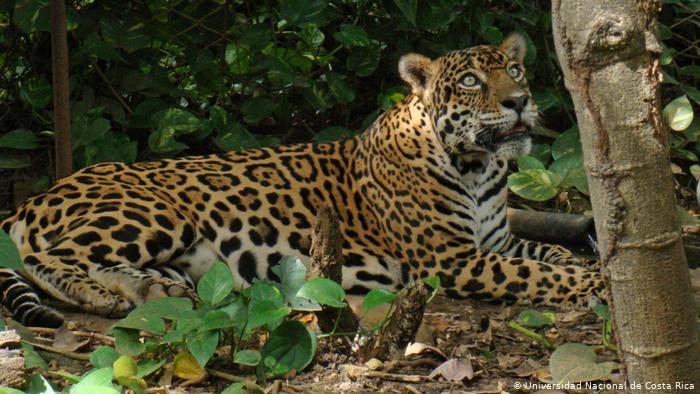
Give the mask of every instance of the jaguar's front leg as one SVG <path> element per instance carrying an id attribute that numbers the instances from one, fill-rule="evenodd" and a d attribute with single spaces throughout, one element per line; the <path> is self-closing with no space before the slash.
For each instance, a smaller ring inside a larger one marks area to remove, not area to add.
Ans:
<path id="1" fill-rule="evenodd" d="M 434 256 L 435 260 L 416 268 L 411 268 L 413 278 L 438 275 L 441 280 L 441 286 L 445 295 L 456 298 L 470 297 L 475 299 L 513 301 L 526 299 L 534 303 L 554 306 L 567 305 L 579 308 L 586 308 L 592 296 L 605 300 L 604 284 L 600 273 L 576 266 L 565 267 L 528 259 L 510 257 L 471 248 L 462 251 L 447 252 Z"/>

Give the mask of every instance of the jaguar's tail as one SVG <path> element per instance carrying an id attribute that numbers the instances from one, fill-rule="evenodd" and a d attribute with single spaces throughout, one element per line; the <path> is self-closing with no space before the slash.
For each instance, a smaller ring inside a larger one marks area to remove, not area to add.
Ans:
<path id="1" fill-rule="evenodd" d="M 2 268 L 0 271 L 0 302 L 12 313 L 13 318 L 26 326 L 57 327 L 62 325 L 64 319 L 62 315 L 51 308 L 41 304 L 39 297 L 35 289 L 21 276 L 15 272 L 9 269 Z M 8 219 L 0 225 L 0 226 L 8 234 L 11 226 L 11 219 Z"/>
<path id="2" fill-rule="evenodd" d="M 62 315 L 48 306 L 42 305 L 38 295 L 34 288 L 22 277 L 13 271 L 8 269 L 0 269 L 0 296 L 2 305 L 9 309 L 12 314 L 14 319 L 26 326 L 31 326 L 50 327 L 54 328 L 62 325 L 64 319 Z"/>

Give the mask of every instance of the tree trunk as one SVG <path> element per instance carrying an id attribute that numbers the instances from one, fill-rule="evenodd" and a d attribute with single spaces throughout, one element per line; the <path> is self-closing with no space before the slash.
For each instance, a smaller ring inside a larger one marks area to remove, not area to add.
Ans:
<path id="1" fill-rule="evenodd" d="M 51 0 L 50 14 L 52 46 L 53 99 L 54 123 L 55 132 L 56 176 L 57 180 L 72 174 L 72 155 L 70 125 L 69 76 L 69 63 L 67 41 L 67 22 L 64 0 Z"/>
<path id="2" fill-rule="evenodd" d="M 660 3 L 648 0 L 554 0 L 552 4 L 555 43 L 567 86 L 572 95 L 579 124 L 602 262 L 611 292 L 611 302 L 620 355 L 626 367 L 625 376 L 629 383 L 642 383 L 636 392 L 653 392 L 644 382 L 671 384 L 656 392 L 697 392 L 700 388 L 700 336 L 675 206 L 672 175 L 669 163 L 668 134 L 660 116 L 658 92 L 661 75 L 658 60 L 661 48 L 655 33 L 655 17 Z M 693 389 L 683 391 L 676 382 L 695 385 Z"/>

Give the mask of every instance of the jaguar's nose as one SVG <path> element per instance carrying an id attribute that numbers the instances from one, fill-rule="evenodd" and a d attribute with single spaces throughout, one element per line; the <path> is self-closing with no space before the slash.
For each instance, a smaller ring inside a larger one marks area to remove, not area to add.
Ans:
<path id="1" fill-rule="evenodd" d="M 501 105 L 506 108 L 515 110 L 518 114 L 521 113 L 524 108 L 527 104 L 529 99 L 529 95 L 525 94 L 517 96 L 510 96 L 501 101 Z"/>

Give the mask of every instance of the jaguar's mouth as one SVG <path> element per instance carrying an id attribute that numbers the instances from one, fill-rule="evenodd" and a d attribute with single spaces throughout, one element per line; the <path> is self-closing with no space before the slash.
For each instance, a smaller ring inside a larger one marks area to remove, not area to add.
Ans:
<path id="1" fill-rule="evenodd" d="M 506 141 L 520 138 L 528 134 L 529 128 L 526 124 L 519 122 L 515 124 L 515 126 L 501 134 L 501 141 Z"/>

